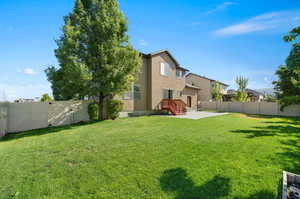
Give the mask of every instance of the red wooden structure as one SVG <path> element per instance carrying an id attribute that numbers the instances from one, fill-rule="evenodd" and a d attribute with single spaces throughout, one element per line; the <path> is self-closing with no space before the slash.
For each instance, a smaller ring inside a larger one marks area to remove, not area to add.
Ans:
<path id="1" fill-rule="evenodd" d="M 187 106 L 185 102 L 179 99 L 163 99 L 161 103 L 161 108 L 162 110 L 166 110 L 170 112 L 174 115 L 184 115 L 187 111 Z"/>

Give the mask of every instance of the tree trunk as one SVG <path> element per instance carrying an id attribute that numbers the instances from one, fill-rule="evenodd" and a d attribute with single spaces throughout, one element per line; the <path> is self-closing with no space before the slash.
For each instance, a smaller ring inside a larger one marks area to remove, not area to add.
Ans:
<path id="1" fill-rule="evenodd" d="M 98 116 L 98 120 L 101 121 L 105 120 L 105 99 L 103 95 L 104 94 L 100 94 L 99 96 L 98 103 L 99 107 Z"/>

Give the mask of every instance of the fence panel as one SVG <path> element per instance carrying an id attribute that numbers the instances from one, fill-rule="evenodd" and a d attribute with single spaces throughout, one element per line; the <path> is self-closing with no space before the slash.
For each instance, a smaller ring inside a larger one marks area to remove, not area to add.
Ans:
<path id="1" fill-rule="evenodd" d="M 237 102 L 232 103 L 231 101 L 230 106 L 230 112 L 237 112 L 242 113 L 244 111 L 243 108 L 243 103 Z"/>
<path id="2" fill-rule="evenodd" d="M 281 112 L 279 108 L 279 111 L 278 109 L 279 115 L 286 116 L 300 116 L 300 105 L 293 105 L 288 107 L 287 107 L 282 111 Z"/>
<path id="3" fill-rule="evenodd" d="M 8 107 L 8 132 L 18 132 L 48 127 L 48 104 L 46 103 L 10 103 Z"/>
<path id="4" fill-rule="evenodd" d="M 218 110 L 221 111 L 228 112 L 230 109 L 230 103 L 228 102 L 224 102 L 222 103 L 218 103 Z"/>
<path id="5" fill-rule="evenodd" d="M 88 109 L 89 101 L 63 101 L 65 102 L 42 103 L 43 102 L 31 103 L 7 103 L 6 107 L 0 103 L 0 137 L 8 133 L 13 133 L 20 132 L 37 129 L 44 128 L 51 126 L 55 126 L 68 125 L 80 122 L 89 120 Z"/>
<path id="6" fill-rule="evenodd" d="M 4 136 L 6 134 L 7 130 L 7 117 L 8 113 L 7 112 L 7 108 L 6 104 L 0 104 L 0 137 Z"/>
<path id="7" fill-rule="evenodd" d="M 260 111 L 260 103 L 245 102 L 243 106 L 244 106 L 244 113 L 251 114 L 258 114 Z"/>
<path id="8" fill-rule="evenodd" d="M 278 103 L 270 102 L 261 102 L 260 105 L 260 113 L 257 114 L 268 115 L 279 115 L 278 113 L 279 107 Z"/>
<path id="9" fill-rule="evenodd" d="M 202 111 L 203 110 L 216 110 L 228 112 L 233 112 L 251 114 L 269 115 L 286 116 L 292 116 L 299 117 L 300 115 L 300 105 L 293 105 L 285 108 L 284 111 L 280 111 L 280 106 L 278 103 L 266 102 L 243 102 L 245 103 L 239 102 L 223 102 L 219 103 L 213 102 L 201 102 Z"/>

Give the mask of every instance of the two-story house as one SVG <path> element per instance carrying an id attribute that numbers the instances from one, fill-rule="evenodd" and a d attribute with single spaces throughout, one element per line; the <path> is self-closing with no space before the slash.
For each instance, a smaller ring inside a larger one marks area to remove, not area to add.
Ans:
<path id="1" fill-rule="evenodd" d="M 162 104 L 164 100 L 174 101 L 180 105 L 184 103 L 186 109 L 196 110 L 197 108 L 198 96 L 199 88 L 195 86 L 186 83 L 185 77 L 188 71 L 188 70 L 181 66 L 168 50 L 163 50 L 149 54 L 142 54 L 143 64 L 142 66 L 136 82 L 133 86 L 133 89 L 122 97 L 124 104 L 124 111 L 134 112 L 141 111 L 150 111 L 163 109 Z"/>
<path id="2" fill-rule="evenodd" d="M 167 110 L 174 114 L 182 114 L 189 110 L 197 110 L 200 101 L 208 101 L 212 100 L 211 91 L 212 93 L 213 84 L 217 81 L 191 73 L 188 74 L 188 70 L 180 65 L 178 62 L 170 52 L 166 50 L 160 51 L 148 54 L 142 54 L 143 63 L 137 79 L 131 90 L 122 97 L 122 101 L 124 102 L 124 111 L 129 112 L 147 112 L 157 110 Z M 228 85 L 221 83 L 222 86 L 225 92 Z"/>

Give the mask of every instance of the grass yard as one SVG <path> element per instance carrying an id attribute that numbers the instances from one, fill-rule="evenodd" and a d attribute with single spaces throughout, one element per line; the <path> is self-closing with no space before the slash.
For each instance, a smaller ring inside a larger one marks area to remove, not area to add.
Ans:
<path id="1" fill-rule="evenodd" d="M 33 131 L 22 134 L 8 136 L 0 142 L 0 198 L 43 199 L 107 199 L 111 198 L 122 199 L 205 199 L 273 199 L 278 198 L 281 178 L 283 170 L 300 173 L 300 119 L 290 118 L 277 118 L 248 116 L 240 114 L 233 114 L 223 116 L 196 120 L 178 119 L 158 116 L 122 119 L 89 124 Z"/>

